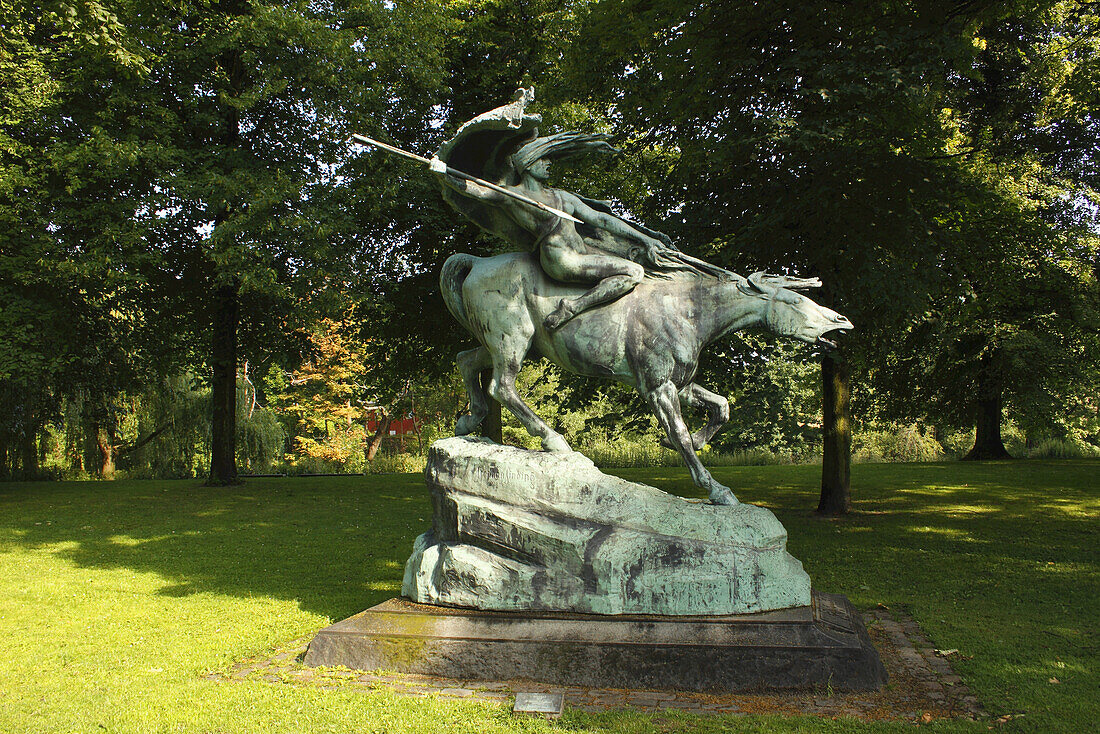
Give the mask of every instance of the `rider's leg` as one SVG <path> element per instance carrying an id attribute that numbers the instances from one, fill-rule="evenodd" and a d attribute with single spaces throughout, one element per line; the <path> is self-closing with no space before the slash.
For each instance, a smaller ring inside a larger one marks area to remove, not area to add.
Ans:
<path id="1" fill-rule="evenodd" d="M 641 265 L 625 259 L 603 254 L 585 254 L 561 244 L 547 241 L 541 248 L 540 259 L 544 269 L 552 278 L 569 283 L 597 283 L 590 290 L 578 297 L 561 299 L 556 310 L 547 317 L 544 323 L 547 328 L 557 328 L 576 315 L 595 306 L 614 300 L 632 291 L 644 276 L 644 269 Z"/>
<path id="2" fill-rule="evenodd" d="M 579 297 L 568 299 L 561 299 L 556 310 L 545 320 L 545 325 L 550 329 L 556 328 L 574 316 L 593 307 L 616 299 L 632 291 L 640 280 L 628 275 L 616 275 L 603 279 L 594 287 Z"/>

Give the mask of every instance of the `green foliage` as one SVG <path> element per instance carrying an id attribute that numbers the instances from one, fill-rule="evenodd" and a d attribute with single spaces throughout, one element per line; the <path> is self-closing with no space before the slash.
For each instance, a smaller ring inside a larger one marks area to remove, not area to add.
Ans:
<path id="1" fill-rule="evenodd" d="M 199 383 L 192 373 L 182 373 L 150 386 L 131 403 L 135 411 L 128 422 L 130 430 L 123 432 L 123 439 L 132 445 L 157 431 L 162 431 L 158 436 L 126 457 L 121 466 L 131 476 L 142 478 L 189 478 L 203 475 L 207 470 L 207 448 L 209 441 L 209 410 L 210 390 Z"/>
<path id="2" fill-rule="evenodd" d="M 1072 440 L 1051 438 L 1039 442 L 1034 446 L 1027 449 L 1026 456 L 1033 459 L 1075 459 L 1100 458 L 1100 446 Z"/>
<path id="3" fill-rule="evenodd" d="M 50 395 L 25 394 L 30 427 L 10 439 L 23 441 L 65 397 L 81 392 L 98 405 L 108 406 L 183 363 L 196 369 L 224 360 L 195 353 L 209 344 L 208 328 L 217 319 L 240 337 L 242 358 L 258 365 L 293 361 L 303 348 L 298 335 L 326 308 L 336 285 L 393 265 L 375 262 L 363 246 L 347 239 L 357 196 L 383 197 L 387 186 L 374 171 L 347 165 L 355 153 L 345 140 L 352 127 L 379 135 L 384 128 L 426 130 L 443 80 L 442 44 L 433 37 L 449 25 L 439 3 L 284 4 L 233 2 L 204 5 L 127 2 L 57 2 L 42 8 L 4 2 L 0 63 L 5 101 L 0 141 L 0 293 L 11 306 L 0 313 L 0 380 L 51 386 Z M 241 304 L 239 318 L 224 313 L 216 291 Z M 113 427 L 117 416 L 100 415 L 99 423 Z"/>
<path id="4" fill-rule="evenodd" d="M 632 439 L 621 439 L 614 442 L 601 442 L 585 446 L 581 449 L 599 468 L 630 468 L 683 467 L 683 461 L 678 453 L 662 447 L 649 435 Z M 730 452 L 724 452 L 707 447 L 699 452 L 700 459 L 708 467 L 786 465 L 801 463 L 819 463 L 819 458 L 811 455 L 774 452 L 761 448 Z"/>
<path id="5" fill-rule="evenodd" d="M 715 390 L 726 395 L 730 402 L 730 423 L 712 439 L 711 445 L 720 452 L 760 451 L 794 458 L 817 454 L 821 438 L 821 390 L 820 369 L 806 347 L 777 340 L 769 335 L 737 333 L 725 344 L 719 345 L 705 361 L 702 370 L 706 377 L 703 384 L 712 384 Z"/>
<path id="6" fill-rule="evenodd" d="M 603 441 L 592 442 L 580 449 L 587 456 L 600 468 L 623 468 L 682 467 L 684 462 L 678 453 L 662 447 L 650 437 L 638 437 L 633 440 L 620 439 L 613 442 Z"/>
<path id="7" fill-rule="evenodd" d="M 1091 160 L 1097 122 L 1086 108 L 1095 103 L 1100 46 L 1095 8 L 1057 1 L 988 17 L 975 34 L 975 58 L 969 74 L 957 80 L 949 113 L 958 125 L 955 205 L 937 217 L 937 224 L 953 241 L 942 265 L 944 279 L 924 312 L 880 374 L 895 379 L 890 395 L 904 406 L 893 415 L 929 416 L 953 426 L 970 424 L 976 404 L 998 396 L 1015 419 L 1031 433 L 1062 432 L 1075 391 L 1094 383 L 1100 345 L 1094 325 L 1100 312 L 1100 290 L 1095 269 L 1100 245 L 1096 232 L 1096 179 Z"/>
<path id="8" fill-rule="evenodd" d="M 244 415 L 242 420 L 238 420 L 237 427 L 238 433 L 236 443 L 238 465 L 244 473 L 268 473 L 283 457 L 285 435 L 282 425 L 275 414 L 270 410 L 261 408 Z"/>
<path id="9" fill-rule="evenodd" d="M 892 419 L 972 426 L 974 406 L 996 394 L 1038 427 L 1056 425 L 1070 385 L 1089 386 L 1088 367 L 1100 361 L 1097 333 L 1096 229 L 1095 118 L 1100 23 L 1094 6 L 1070 2 L 956 6 L 946 15 L 938 4 L 744 5 L 609 0 L 584 7 L 582 28 L 562 67 L 591 108 L 607 106 L 639 175 L 653 184 L 635 187 L 632 207 L 679 238 L 686 248 L 738 269 L 793 269 L 825 280 L 824 301 L 852 318 L 857 328 L 843 343 L 857 382 L 872 379 L 878 404 L 857 399 L 871 419 L 879 409 Z"/>
<path id="10" fill-rule="evenodd" d="M 964 430 L 956 430 L 948 431 L 944 436 L 941 443 L 948 455 L 954 458 L 963 458 L 974 444 L 975 438 L 975 430 L 971 428 Z"/>
<path id="11" fill-rule="evenodd" d="M 208 473 L 210 390 L 191 373 L 184 372 L 152 384 L 136 394 L 121 393 L 106 409 L 114 422 L 110 432 L 119 471 L 124 476 L 134 478 L 194 478 Z M 82 478 L 98 474 L 101 457 L 90 432 L 89 407 L 79 400 L 67 399 L 57 420 L 48 424 L 43 438 L 44 470 L 55 476 Z M 269 471 L 283 456 L 285 436 L 282 426 L 272 411 L 248 403 L 249 386 L 242 381 L 238 385 L 238 460 L 245 472 L 262 473 Z"/>
<path id="12" fill-rule="evenodd" d="M 410 473 L 422 475 L 426 464 L 425 455 L 421 454 L 395 453 L 384 453 L 377 457 L 369 466 L 367 474 L 406 474 Z"/>
<path id="13" fill-rule="evenodd" d="M 615 203 L 674 236 L 683 248 L 739 270 L 794 270 L 826 280 L 820 299 L 851 316 L 858 327 L 843 347 L 857 380 L 854 398 L 861 422 L 886 431 L 859 440 L 870 456 L 930 456 L 933 447 L 890 427 L 919 421 L 945 435 L 972 422 L 976 397 L 998 393 L 1022 435 L 1011 448 L 1100 445 L 1095 393 L 1100 357 L 1096 166 L 1100 20 L 1093 5 L 1066 1 L 942 6 L 932 3 L 689 4 L 673 0 L 363 3 L 150 3 L 146 0 L 64 0 L 43 6 L 0 0 L 0 476 L 33 472 L 44 441 L 50 471 L 97 471 L 91 436 L 101 430 L 118 449 L 122 472 L 183 477 L 206 470 L 210 431 L 200 427 L 203 386 L 171 385 L 170 374 L 208 375 L 215 290 L 230 285 L 240 304 L 240 362 L 259 383 L 243 393 L 240 460 L 251 472 L 271 464 L 280 440 L 267 405 L 280 419 L 292 452 L 329 467 L 362 469 L 362 402 L 371 401 L 424 417 L 414 452 L 448 431 L 463 402 L 451 364 L 461 335 L 435 294 L 438 266 L 450 252 L 499 250 L 444 206 L 431 178 L 407 162 L 347 145 L 351 129 L 428 153 L 468 118 L 506 100 L 519 82 L 537 84 L 545 131 L 570 128 L 611 132 L 627 155 L 583 162 L 558 174 L 562 185 Z M 732 400 L 731 424 L 712 441 L 712 452 L 808 459 L 820 439 L 820 389 L 807 350 L 740 336 L 705 360 L 697 379 Z M 520 379 L 529 399 L 575 446 L 655 446 L 659 436 L 647 411 L 630 389 L 581 381 L 537 365 Z M 328 318 L 340 320 L 341 345 L 326 354 L 316 341 Z M 279 381 L 315 367 L 325 376 L 305 387 Z M 508 439 L 527 446 L 530 438 L 509 419 Z M 124 451 L 168 423 L 155 441 Z"/>
<path id="14" fill-rule="evenodd" d="M 893 430 L 858 430 L 853 432 L 852 453 L 852 461 L 860 463 L 903 462 L 932 462 L 942 460 L 946 455 L 940 443 L 924 428 L 915 424 L 900 426 Z"/>

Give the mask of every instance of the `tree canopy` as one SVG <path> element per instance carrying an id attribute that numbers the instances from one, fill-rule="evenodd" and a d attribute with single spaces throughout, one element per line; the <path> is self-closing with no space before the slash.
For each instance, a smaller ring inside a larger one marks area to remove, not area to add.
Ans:
<path id="1" fill-rule="evenodd" d="M 176 443 L 209 447 L 211 481 L 234 482 L 238 453 L 238 383 L 252 382 L 253 395 L 290 388 L 264 378 L 333 363 L 331 325 L 337 323 L 343 361 L 355 355 L 361 402 L 388 406 L 415 385 L 449 384 L 460 334 L 436 292 L 437 269 L 451 252 L 492 253 L 501 247 L 445 207 L 432 180 L 407 162 L 362 150 L 347 141 L 352 130 L 429 154 L 464 121 L 507 100 L 518 85 L 534 83 L 546 128 L 610 132 L 625 155 L 563 170 L 563 186 L 606 199 L 674 238 L 685 250 L 742 272 L 765 269 L 823 278 L 822 300 L 857 324 L 839 353 L 823 358 L 821 387 L 811 388 L 787 351 L 749 339 L 710 355 L 702 368 L 720 391 L 738 394 L 748 415 L 771 410 L 776 432 L 748 427 L 726 447 L 781 449 L 825 437 L 822 510 L 845 510 L 851 424 L 879 420 L 923 421 L 940 431 L 977 424 L 974 457 L 1004 455 L 999 432 L 1005 410 L 1033 435 L 1084 436 L 1100 359 L 1097 130 L 1100 12 L 1089 2 L 689 3 L 678 0 L 611 0 L 553 3 L 542 0 L 150 3 L 145 0 L 60 0 L 42 8 L 0 0 L 0 462 L 0 467 L 35 473 L 48 426 L 76 424 L 101 472 L 122 454 L 181 431 L 127 407 L 153 385 L 175 385 L 172 395 L 210 395 L 210 431 Z M 540 379 L 563 387 L 548 399 L 563 421 L 608 421 L 598 387 L 549 373 Z M 349 409 L 336 377 L 322 392 L 336 413 Z M 743 375 L 754 374 L 767 388 L 749 388 Z"/>

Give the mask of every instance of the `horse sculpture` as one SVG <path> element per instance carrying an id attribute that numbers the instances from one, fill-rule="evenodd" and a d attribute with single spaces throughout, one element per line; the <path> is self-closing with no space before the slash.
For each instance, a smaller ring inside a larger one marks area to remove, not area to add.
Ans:
<path id="1" fill-rule="evenodd" d="M 488 401 L 479 379 L 481 371 L 492 368 L 489 393 L 516 416 L 530 434 L 541 439 L 544 450 L 571 451 L 567 443 L 523 401 L 514 384 L 524 359 L 543 357 L 571 373 L 616 380 L 635 387 L 645 398 L 667 436 L 668 446 L 680 452 L 696 485 L 708 491 L 711 503 L 730 506 L 738 502 L 731 490 L 714 479 L 695 454 L 729 418 L 728 400 L 692 382 L 702 348 L 717 339 L 740 329 L 761 325 L 777 334 L 831 349 L 836 345 L 824 335 L 853 328 L 849 319 L 795 291 L 820 285 L 819 281 L 763 275 L 723 278 L 682 275 L 646 279 L 621 298 L 578 315 L 555 330 L 543 324 L 563 298 L 578 296 L 584 289 L 554 281 L 544 274 L 535 256 L 528 253 L 511 253 L 488 258 L 456 253 L 447 260 L 440 275 L 441 290 L 449 310 L 482 346 L 458 354 L 457 362 L 469 396 L 471 413 L 458 419 L 456 435 L 472 433 L 487 416 Z M 705 408 L 708 417 L 705 426 L 692 435 L 681 413 L 681 402 L 693 408 Z"/>

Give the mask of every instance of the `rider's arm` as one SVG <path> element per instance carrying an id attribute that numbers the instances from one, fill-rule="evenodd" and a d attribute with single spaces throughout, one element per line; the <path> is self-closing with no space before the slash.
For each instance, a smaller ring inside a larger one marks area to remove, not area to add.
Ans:
<path id="1" fill-rule="evenodd" d="M 450 188 L 461 194 L 489 202 L 498 202 L 506 198 L 503 194 L 473 182 L 458 178 L 449 174 L 445 163 L 437 158 L 433 158 L 429 165 L 430 170 L 439 174 L 443 183 Z"/>
<path id="2" fill-rule="evenodd" d="M 644 226 L 636 222 L 630 224 L 643 233 L 661 242 L 668 247 L 674 249 L 678 249 L 673 243 L 671 238 L 667 234 Z"/>
<path id="3" fill-rule="evenodd" d="M 568 204 L 571 205 L 572 213 L 587 223 L 605 230 L 613 234 L 636 241 L 644 245 L 652 260 L 652 254 L 654 250 L 667 249 L 668 245 L 659 238 L 663 236 L 658 233 L 643 227 L 637 227 L 615 216 L 593 209 L 576 197 L 569 197 Z"/>

